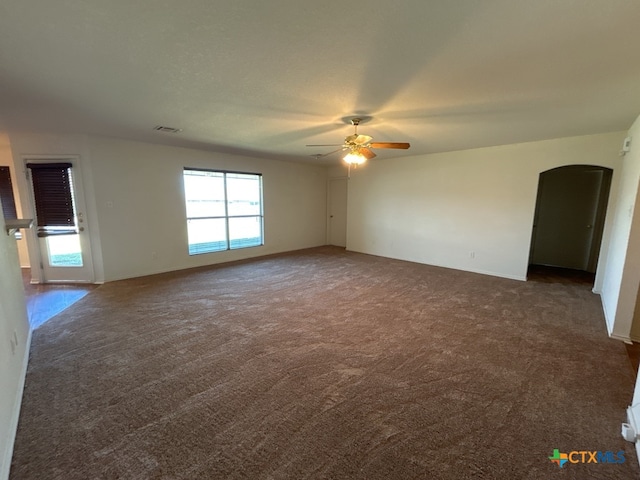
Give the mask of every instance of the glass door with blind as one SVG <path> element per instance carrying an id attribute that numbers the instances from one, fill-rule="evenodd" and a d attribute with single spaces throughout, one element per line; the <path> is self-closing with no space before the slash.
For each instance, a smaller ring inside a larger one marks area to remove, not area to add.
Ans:
<path id="1" fill-rule="evenodd" d="M 78 165 L 76 160 L 26 160 L 26 169 L 30 187 L 35 219 L 34 228 L 37 239 L 42 280 L 47 283 L 58 282 L 71 282 L 88 283 L 93 282 L 93 270 L 89 245 L 88 225 L 86 219 Z M 36 262 L 32 261 L 32 268 L 37 266 Z"/>

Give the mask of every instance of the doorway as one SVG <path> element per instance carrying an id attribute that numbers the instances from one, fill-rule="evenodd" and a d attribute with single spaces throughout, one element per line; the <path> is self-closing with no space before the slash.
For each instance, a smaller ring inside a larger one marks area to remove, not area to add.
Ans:
<path id="1" fill-rule="evenodd" d="M 81 179 L 80 164 L 77 158 L 65 158 L 25 159 L 25 165 L 31 210 L 34 214 L 35 220 L 29 248 L 32 270 L 39 267 L 39 275 L 33 275 L 42 283 L 92 283 L 94 279 L 88 225 L 86 221 L 86 211 Z"/>
<path id="2" fill-rule="evenodd" d="M 340 178 L 333 178 L 329 180 L 328 191 L 328 213 L 327 236 L 328 244 L 337 246 L 346 247 L 347 217 L 347 196 L 348 180 L 345 176 Z"/>
<path id="3" fill-rule="evenodd" d="M 533 227 L 529 264 L 563 268 L 595 273 L 600 249 L 612 174 L 612 170 L 604 167 L 585 165 L 569 165 L 540 173 Z"/>

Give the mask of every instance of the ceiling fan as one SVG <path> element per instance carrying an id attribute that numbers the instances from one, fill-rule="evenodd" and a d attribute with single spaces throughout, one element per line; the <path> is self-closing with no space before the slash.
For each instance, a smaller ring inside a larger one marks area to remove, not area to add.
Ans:
<path id="1" fill-rule="evenodd" d="M 372 142 L 372 136 L 358 134 L 358 127 L 362 120 L 360 117 L 354 117 L 350 120 L 354 128 L 354 134 L 346 137 L 343 144 L 313 145 L 305 145 L 310 147 L 340 146 L 339 149 L 324 154 L 314 155 L 318 158 L 328 156 L 340 151 L 345 151 L 347 152 L 343 159 L 348 165 L 359 165 L 377 156 L 371 149 L 409 149 L 411 144 L 404 142 Z"/>

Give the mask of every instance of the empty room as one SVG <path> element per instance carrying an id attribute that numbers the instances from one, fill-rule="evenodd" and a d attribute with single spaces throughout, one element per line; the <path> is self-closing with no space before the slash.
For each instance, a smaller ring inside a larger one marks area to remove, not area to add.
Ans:
<path id="1" fill-rule="evenodd" d="M 640 4 L 628 0 L 541 2 L 513 0 L 302 2 L 289 1 L 165 2 L 7 0 L 0 4 L 0 196 L 4 225 L 0 241 L 0 479 L 505 479 L 576 478 L 628 479 L 640 477 L 640 383 L 636 382 L 640 352 L 640 52 Z"/>

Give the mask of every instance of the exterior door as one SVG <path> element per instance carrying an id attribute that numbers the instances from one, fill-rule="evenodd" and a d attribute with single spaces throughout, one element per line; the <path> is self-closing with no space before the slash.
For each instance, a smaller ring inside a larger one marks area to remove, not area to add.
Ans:
<path id="1" fill-rule="evenodd" d="M 40 267 L 40 281 L 47 283 L 90 283 L 94 281 L 89 232 L 79 162 L 77 158 L 67 159 L 29 159 L 25 160 L 34 220 L 35 245 L 36 255 L 32 255 L 32 269 Z"/>
<path id="2" fill-rule="evenodd" d="M 533 233 L 530 264 L 547 265 L 594 272 L 596 265 L 609 190 L 610 172 L 600 167 L 578 166 L 567 166 L 544 172 L 540 175 L 540 179 Z"/>
<path id="3" fill-rule="evenodd" d="M 329 180 L 328 205 L 328 243 L 331 245 L 346 247 L 347 217 L 347 178 L 335 178 Z"/>

